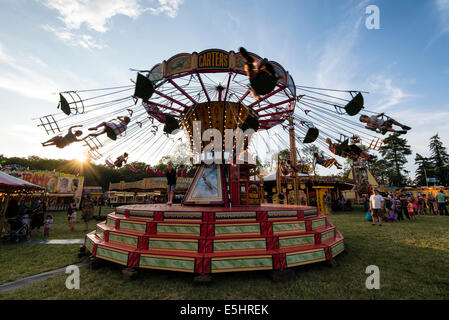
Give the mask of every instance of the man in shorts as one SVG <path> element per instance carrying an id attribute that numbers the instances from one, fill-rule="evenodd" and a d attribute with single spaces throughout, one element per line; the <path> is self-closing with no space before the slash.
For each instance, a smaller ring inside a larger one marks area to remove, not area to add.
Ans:
<path id="1" fill-rule="evenodd" d="M 444 190 L 440 190 L 436 195 L 438 207 L 438 215 L 444 215 L 446 211 L 446 196 L 443 191 Z"/>
<path id="2" fill-rule="evenodd" d="M 370 198 L 370 209 L 372 216 L 373 220 L 373 224 L 371 225 L 376 225 L 376 217 L 379 221 L 379 226 L 383 225 L 382 224 L 382 218 L 384 207 L 385 202 L 383 197 L 380 195 L 378 190 L 373 190 L 373 193 Z"/>
<path id="3" fill-rule="evenodd" d="M 359 119 L 362 123 L 367 123 L 365 128 L 369 129 L 373 131 L 379 132 L 384 135 L 389 132 L 400 134 L 406 134 L 411 128 L 400 123 L 393 119 L 389 118 L 387 120 L 379 119 L 386 114 L 382 113 L 377 115 L 374 115 L 370 117 L 366 115 L 361 115 Z M 403 130 L 397 130 L 393 129 L 393 125 L 399 126 Z"/>

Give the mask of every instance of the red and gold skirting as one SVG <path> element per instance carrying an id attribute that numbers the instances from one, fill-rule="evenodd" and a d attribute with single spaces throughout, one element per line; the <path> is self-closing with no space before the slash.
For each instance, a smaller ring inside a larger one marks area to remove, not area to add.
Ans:
<path id="1" fill-rule="evenodd" d="M 108 214 L 107 219 L 96 226 L 96 230 L 86 235 L 85 246 L 92 256 L 133 268 L 145 268 L 207 274 L 225 272 L 261 270 L 280 270 L 301 265 L 330 260 L 345 250 L 344 237 L 324 216 L 317 215 L 316 207 L 265 204 L 260 206 L 226 208 L 216 207 L 151 204 L 152 205 L 129 205 L 116 208 L 115 212 Z"/>

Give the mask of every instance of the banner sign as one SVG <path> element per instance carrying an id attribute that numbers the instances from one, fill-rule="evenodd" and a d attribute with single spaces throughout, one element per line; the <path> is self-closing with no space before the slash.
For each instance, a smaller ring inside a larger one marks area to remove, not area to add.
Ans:
<path id="1" fill-rule="evenodd" d="M 187 73 L 195 73 L 196 70 L 205 70 L 203 69 L 218 70 L 229 69 L 229 71 L 239 72 L 237 73 L 245 74 L 244 67 L 245 62 L 240 53 L 232 51 L 226 51 L 218 49 L 208 49 L 199 53 L 195 52 L 191 54 L 187 53 L 178 54 L 161 63 L 155 65 L 150 71 L 148 76 L 151 81 L 158 81 L 168 76 Z M 279 78 L 278 82 L 286 87 L 290 91 L 293 96 L 296 96 L 296 89 L 293 80 L 287 71 L 278 63 L 274 61 L 269 61 L 274 67 L 276 74 Z M 254 59 L 256 61 L 262 58 L 253 53 L 249 53 Z"/>

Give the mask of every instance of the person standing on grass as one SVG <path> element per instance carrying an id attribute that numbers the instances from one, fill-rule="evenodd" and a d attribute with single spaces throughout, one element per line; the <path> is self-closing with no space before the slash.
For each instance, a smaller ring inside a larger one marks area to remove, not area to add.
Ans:
<path id="1" fill-rule="evenodd" d="M 73 232 L 75 228 L 75 224 L 77 219 L 77 214 L 76 210 L 73 210 L 69 218 L 69 224 L 71 232 Z"/>
<path id="2" fill-rule="evenodd" d="M 408 214 L 410 215 L 412 222 L 415 222 L 416 218 L 415 217 L 415 206 L 412 198 L 410 198 L 407 206 L 408 210 Z"/>
<path id="3" fill-rule="evenodd" d="M 397 217 L 398 221 L 403 221 L 404 219 L 402 211 L 402 203 L 399 197 L 397 196 L 396 195 L 394 199 L 395 213 Z"/>
<path id="4" fill-rule="evenodd" d="M 51 215 L 47 215 L 45 220 L 44 223 L 44 237 L 47 238 L 49 237 L 51 225 L 53 224 L 53 217 Z"/>
<path id="5" fill-rule="evenodd" d="M 443 191 L 442 189 L 437 193 L 436 197 L 438 208 L 438 215 L 444 215 L 446 210 L 446 196 Z"/>
<path id="6" fill-rule="evenodd" d="M 94 211 L 94 203 L 87 194 L 83 199 L 81 207 L 82 213 L 82 218 L 85 223 L 85 227 L 84 231 L 87 231 L 88 229 L 88 221 L 92 218 Z"/>
<path id="7" fill-rule="evenodd" d="M 410 218 L 407 207 L 408 203 L 408 201 L 407 197 L 403 192 L 400 196 L 400 198 L 402 210 L 405 216 L 409 221 L 410 219 Z"/>
<path id="8" fill-rule="evenodd" d="M 382 224 L 382 212 L 384 209 L 385 203 L 384 198 L 380 195 L 378 190 L 373 190 L 373 193 L 370 198 L 370 209 L 373 219 L 373 221 L 372 226 L 376 225 L 376 217 L 379 221 L 379 226 L 383 225 Z"/>
<path id="9" fill-rule="evenodd" d="M 432 193 L 430 193 L 429 195 L 428 193 L 427 201 L 427 205 L 429 209 L 429 214 L 434 214 L 435 216 L 436 212 L 434 210 L 434 206 L 433 204 L 435 200 L 435 198 L 434 198 Z"/>
<path id="10" fill-rule="evenodd" d="M 170 205 L 173 203 L 174 194 L 176 185 L 177 177 L 176 171 L 174 169 L 170 163 L 169 165 L 168 163 L 166 176 L 167 180 L 167 190 L 168 200 L 167 204 Z"/>

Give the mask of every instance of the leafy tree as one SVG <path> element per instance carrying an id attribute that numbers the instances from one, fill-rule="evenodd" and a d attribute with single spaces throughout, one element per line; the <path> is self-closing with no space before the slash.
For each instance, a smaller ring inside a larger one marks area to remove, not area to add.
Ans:
<path id="1" fill-rule="evenodd" d="M 392 168 L 388 166 L 387 161 L 383 159 L 381 159 L 371 164 L 369 164 L 369 168 L 371 172 L 376 180 L 380 185 L 390 185 L 391 183 L 391 178 L 393 175 Z"/>
<path id="2" fill-rule="evenodd" d="M 287 162 L 285 161 L 289 160 L 290 154 L 290 150 L 288 149 L 283 149 L 285 150 L 281 150 L 278 154 L 278 157 L 279 161 Z"/>
<path id="3" fill-rule="evenodd" d="M 405 181 L 403 172 L 404 166 L 407 162 L 406 156 L 412 154 L 410 147 L 411 146 L 407 144 L 407 140 L 403 138 L 400 138 L 398 134 L 392 134 L 384 139 L 384 143 L 380 151 L 382 156 L 385 161 L 386 168 L 391 168 L 389 175 L 389 181 L 391 185 L 400 186 L 405 186 Z"/>
<path id="4" fill-rule="evenodd" d="M 437 134 L 430 138 L 430 144 L 429 144 L 431 155 L 431 160 L 434 168 L 434 172 L 436 176 L 439 180 L 441 184 L 447 186 L 449 183 L 449 156 L 445 148 L 442 143 L 438 134 Z"/>
<path id="5" fill-rule="evenodd" d="M 415 165 L 417 165 L 417 169 L 415 173 L 415 178 L 414 183 L 419 186 L 423 186 L 427 185 L 427 181 L 426 178 L 428 178 L 432 176 L 433 172 L 433 166 L 430 158 L 428 158 L 424 157 L 417 153 L 415 157 Z"/>

